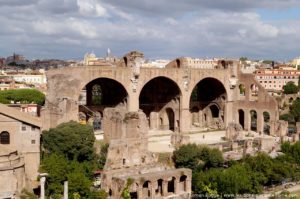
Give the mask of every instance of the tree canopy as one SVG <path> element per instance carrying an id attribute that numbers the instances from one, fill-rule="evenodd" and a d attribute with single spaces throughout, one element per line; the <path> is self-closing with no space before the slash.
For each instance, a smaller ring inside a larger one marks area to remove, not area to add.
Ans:
<path id="1" fill-rule="evenodd" d="M 298 92 L 299 92 L 299 87 L 297 85 L 296 86 L 294 82 L 288 82 L 287 84 L 283 86 L 284 93 L 287 94 L 294 94 Z"/>
<path id="2" fill-rule="evenodd" d="M 41 92 L 35 89 L 17 89 L 13 90 L 8 90 L 0 91 L 0 103 L 6 104 L 10 104 L 12 100 L 15 104 L 16 102 L 25 103 L 33 103 L 31 102 L 41 105 L 43 105 L 45 100 L 45 95 Z"/>
<path id="3" fill-rule="evenodd" d="M 95 153 L 94 146 L 95 137 L 91 126 L 87 125 L 82 125 L 76 122 L 72 121 L 70 122 L 61 124 L 56 127 L 44 132 L 42 138 L 44 151 L 40 170 L 49 174 L 47 178 L 47 196 L 51 196 L 51 198 L 61 198 L 63 191 L 63 184 L 66 179 L 69 183 L 69 194 L 71 198 L 75 198 L 75 196 L 91 199 L 103 199 L 107 197 L 107 195 L 104 190 L 96 191 L 92 191 L 93 173 L 95 170 L 102 169 L 105 163 L 108 145 L 106 144 L 102 145 L 100 156 Z"/>
<path id="4" fill-rule="evenodd" d="M 238 161 L 231 160 L 226 163 L 227 167 L 223 167 L 222 161 L 219 159 L 219 153 L 217 149 L 209 149 L 209 148 L 193 144 L 183 145 L 174 151 L 174 162 L 176 167 L 187 167 L 193 170 L 192 183 L 192 189 L 195 194 L 199 194 L 204 196 L 209 199 L 211 195 L 214 198 L 235 198 L 237 194 L 259 194 L 263 192 L 263 186 L 270 186 L 275 184 L 279 185 L 285 182 L 294 181 L 298 181 L 300 178 L 300 141 L 295 144 L 283 143 L 282 146 L 282 150 L 285 154 L 279 156 L 274 159 L 264 153 L 259 153 L 254 156 L 247 156 Z M 216 162 L 207 159 L 217 159 L 218 164 L 209 164 L 209 162 Z M 212 155 L 215 153 L 218 155 Z"/>
<path id="5" fill-rule="evenodd" d="M 73 121 L 72 122 L 64 123 L 59 125 L 55 128 L 53 128 L 48 131 L 43 131 L 43 146 L 46 153 L 55 153 L 59 155 L 65 156 L 69 160 L 76 160 L 80 162 L 94 159 L 95 154 L 93 145 L 94 145 L 95 138 L 92 127 L 88 125 L 83 125 Z"/>
<path id="6" fill-rule="evenodd" d="M 298 121 L 299 123 L 300 119 L 300 100 L 298 99 L 299 100 L 295 100 L 290 107 L 290 111 L 291 115 L 293 115 L 295 119 L 295 121 Z"/>
<path id="7" fill-rule="evenodd" d="M 188 144 L 182 146 L 173 152 L 173 159 L 176 167 L 181 168 L 186 167 L 184 168 L 189 168 L 193 170 L 200 170 L 204 168 L 217 167 L 223 164 L 224 160 L 223 159 L 222 153 L 217 149 L 212 149 L 205 146 L 193 144 Z"/>

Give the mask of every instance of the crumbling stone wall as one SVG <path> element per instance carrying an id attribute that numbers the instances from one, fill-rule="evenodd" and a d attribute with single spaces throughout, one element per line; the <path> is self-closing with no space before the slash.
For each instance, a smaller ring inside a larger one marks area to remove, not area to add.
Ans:
<path id="1" fill-rule="evenodd" d="M 134 198 L 142 199 L 147 198 L 168 198 L 171 194 L 176 198 L 190 198 L 191 192 L 191 169 L 169 169 L 167 166 L 158 164 L 155 156 L 147 149 L 148 145 L 147 144 L 148 128 L 146 115 L 142 111 L 136 112 L 128 112 L 121 108 L 108 108 L 104 110 L 103 125 L 105 140 L 109 142 L 108 154 L 101 181 L 101 187 L 109 193 L 109 197 L 115 199 L 121 198 L 122 191 L 126 185 L 128 179 L 132 179 L 132 183 L 130 186 L 130 191 L 134 196 Z"/>

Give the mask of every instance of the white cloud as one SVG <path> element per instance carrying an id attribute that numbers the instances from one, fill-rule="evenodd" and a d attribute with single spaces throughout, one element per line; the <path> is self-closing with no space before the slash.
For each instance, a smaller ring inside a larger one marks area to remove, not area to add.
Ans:
<path id="1" fill-rule="evenodd" d="M 100 3 L 95 0 L 77 0 L 77 6 L 78 4 L 80 14 L 84 16 L 101 17 L 108 15 L 106 10 Z"/>
<path id="2" fill-rule="evenodd" d="M 266 8 L 267 4 L 266 0 L 237 3 L 235 9 L 221 2 L 216 6 L 216 0 L 209 1 L 199 0 L 179 1 L 166 6 L 170 0 L 156 2 L 140 0 L 138 4 L 134 4 L 137 0 L 128 1 L 106 0 L 39 0 L 37 4 L 24 5 L 24 1 L 15 0 L 11 3 L 6 2 L 5 7 L 0 7 L 0 35 L 1 41 L 0 52 L 5 53 L 0 56 L 7 56 L 7 53 L 23 51 L 25 56 L 34 57 L 44 56 L 53 57 L 82 57 L 85 52 L 94 50 L 96 54 L 104 53 L 109 46 L 116 55 L 121 56 L 130 50 L 143 50 L 146 57 L 173 58 L 179 56 L 208 57 L 235 57 L 246 56 L 258 58 L 277 58 L 292 57 L 299 54 L 295 43 L 300 43 L 300 22 L 296 20 L 285 19 L 278 21 L 265 21 L 253 8 L 258 7 Z M 274 0 L 273 4 L 280 5 L 279 0 Z M 290 0 L 291 3 L 296 4 L 295 0 Z M 237 0 L 227 0 L 231 3 Z"/>

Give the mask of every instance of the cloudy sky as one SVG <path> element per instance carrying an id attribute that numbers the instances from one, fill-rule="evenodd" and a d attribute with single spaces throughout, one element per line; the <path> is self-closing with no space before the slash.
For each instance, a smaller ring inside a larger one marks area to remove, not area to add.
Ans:
<path id="1" fill-rule="evenodd" d="M 10 55 L 14 52 L 21 54 L 31 59 L 39 58 L 82 59 L 85 52 L 93 52 L 98 56 L 104 56 L 108 47 L 114 55 L 121 56 L 131 50 L 139 50 L 144 52 L 147 58 L 166 58 L 170 59 L 181 56 L 202 57 L 218 57 L 237 58 L 241 56 L 246 56 L 253 59 L 273 59 L 286 61 L 300 55 L 300 0 L 295 0 L 0 0 L 0 57 L 5 57 Z"/>

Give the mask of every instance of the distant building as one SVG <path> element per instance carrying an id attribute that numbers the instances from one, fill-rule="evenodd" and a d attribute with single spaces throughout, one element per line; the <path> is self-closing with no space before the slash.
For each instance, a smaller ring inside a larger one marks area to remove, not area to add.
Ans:
<path id="1" fill-rule="evenodd" d="M 6 58 L 7 62 L 20 61 L 26 60 L 25 59 L 25 57 L 21 55 L 17 54 L 14 53 L 13 55 Z"/>
<path id="2" fill-rule="evenodd" d="M 6 105 L 8 106 L 15 109 L 20 111 L 21 112 L 37 117 L 39 117 L 40 116 L 41 106 L 37 104 L 10 104 Z"/>
<path id="3" fill-rule="evenodd" d="M 0 76 L 0 90 L 7 90 L 14 89 L 15 87 L 15 82 L 12 78 L 5 76 Z"/>
<path id="4" fill-rule="evenodd" d="M 15 75 L 11 75 L 13 79 L 17 82 L 27 83 L 32 84 L 46 84 L 46 78 L 45 74 L 13 74 Z"/>
<path id="5" fill-rule="evenodd" d="M 171 61 L 169 60 L 156 60 L 152 61 L 146 61 L 141 64 L 141 67 L 152 67 L 163 68 Z"/>
<path id="6" fill-rule="evenodd" d="M 298 86 L 298 82 L 300 74 L 300 70 L 289 70 L 273 69 L 275 70 L 260 69 L 255 72 L 255 76 L 256 78 L 266 90 L 271 91 L 276 91 L 274 92 L 281 91 L 282 91 L 284 85 L 289 82 L 294 82 L 296 86 L 297 84 Z"/>
<path id="7" fill-rule="evenodd" d="M 3 67 L 5 64 L 5 58 L 0 58 L 0 67 Z"/>
<path id="8" fill-rule="evenodd" d="M 297 67 L 300 66 L 300 57 L 296 57 L 298 58 L 293 58 L 295 59 L 291 60 L 290 65 Z"/>
<path id="9" fill-rule="evenodd" d="M 183 60 L 183 65 L 185 61 L 185 64 L 189 64 L 191 68 L 207 69 L 211 69 L 215 68 L 218 64 L 218 59 L 203 59 L 197 58 L 185 57 Z"/>
<path id="10" fill-rule="evenodd" d="M 83 64 L 87 66 L 96 66 L 107 65 L 107 60 L 103 58 L 97 58 L 95 54 L 93 53 L 86 53 L 84 57 L 84 59 Z"/>

